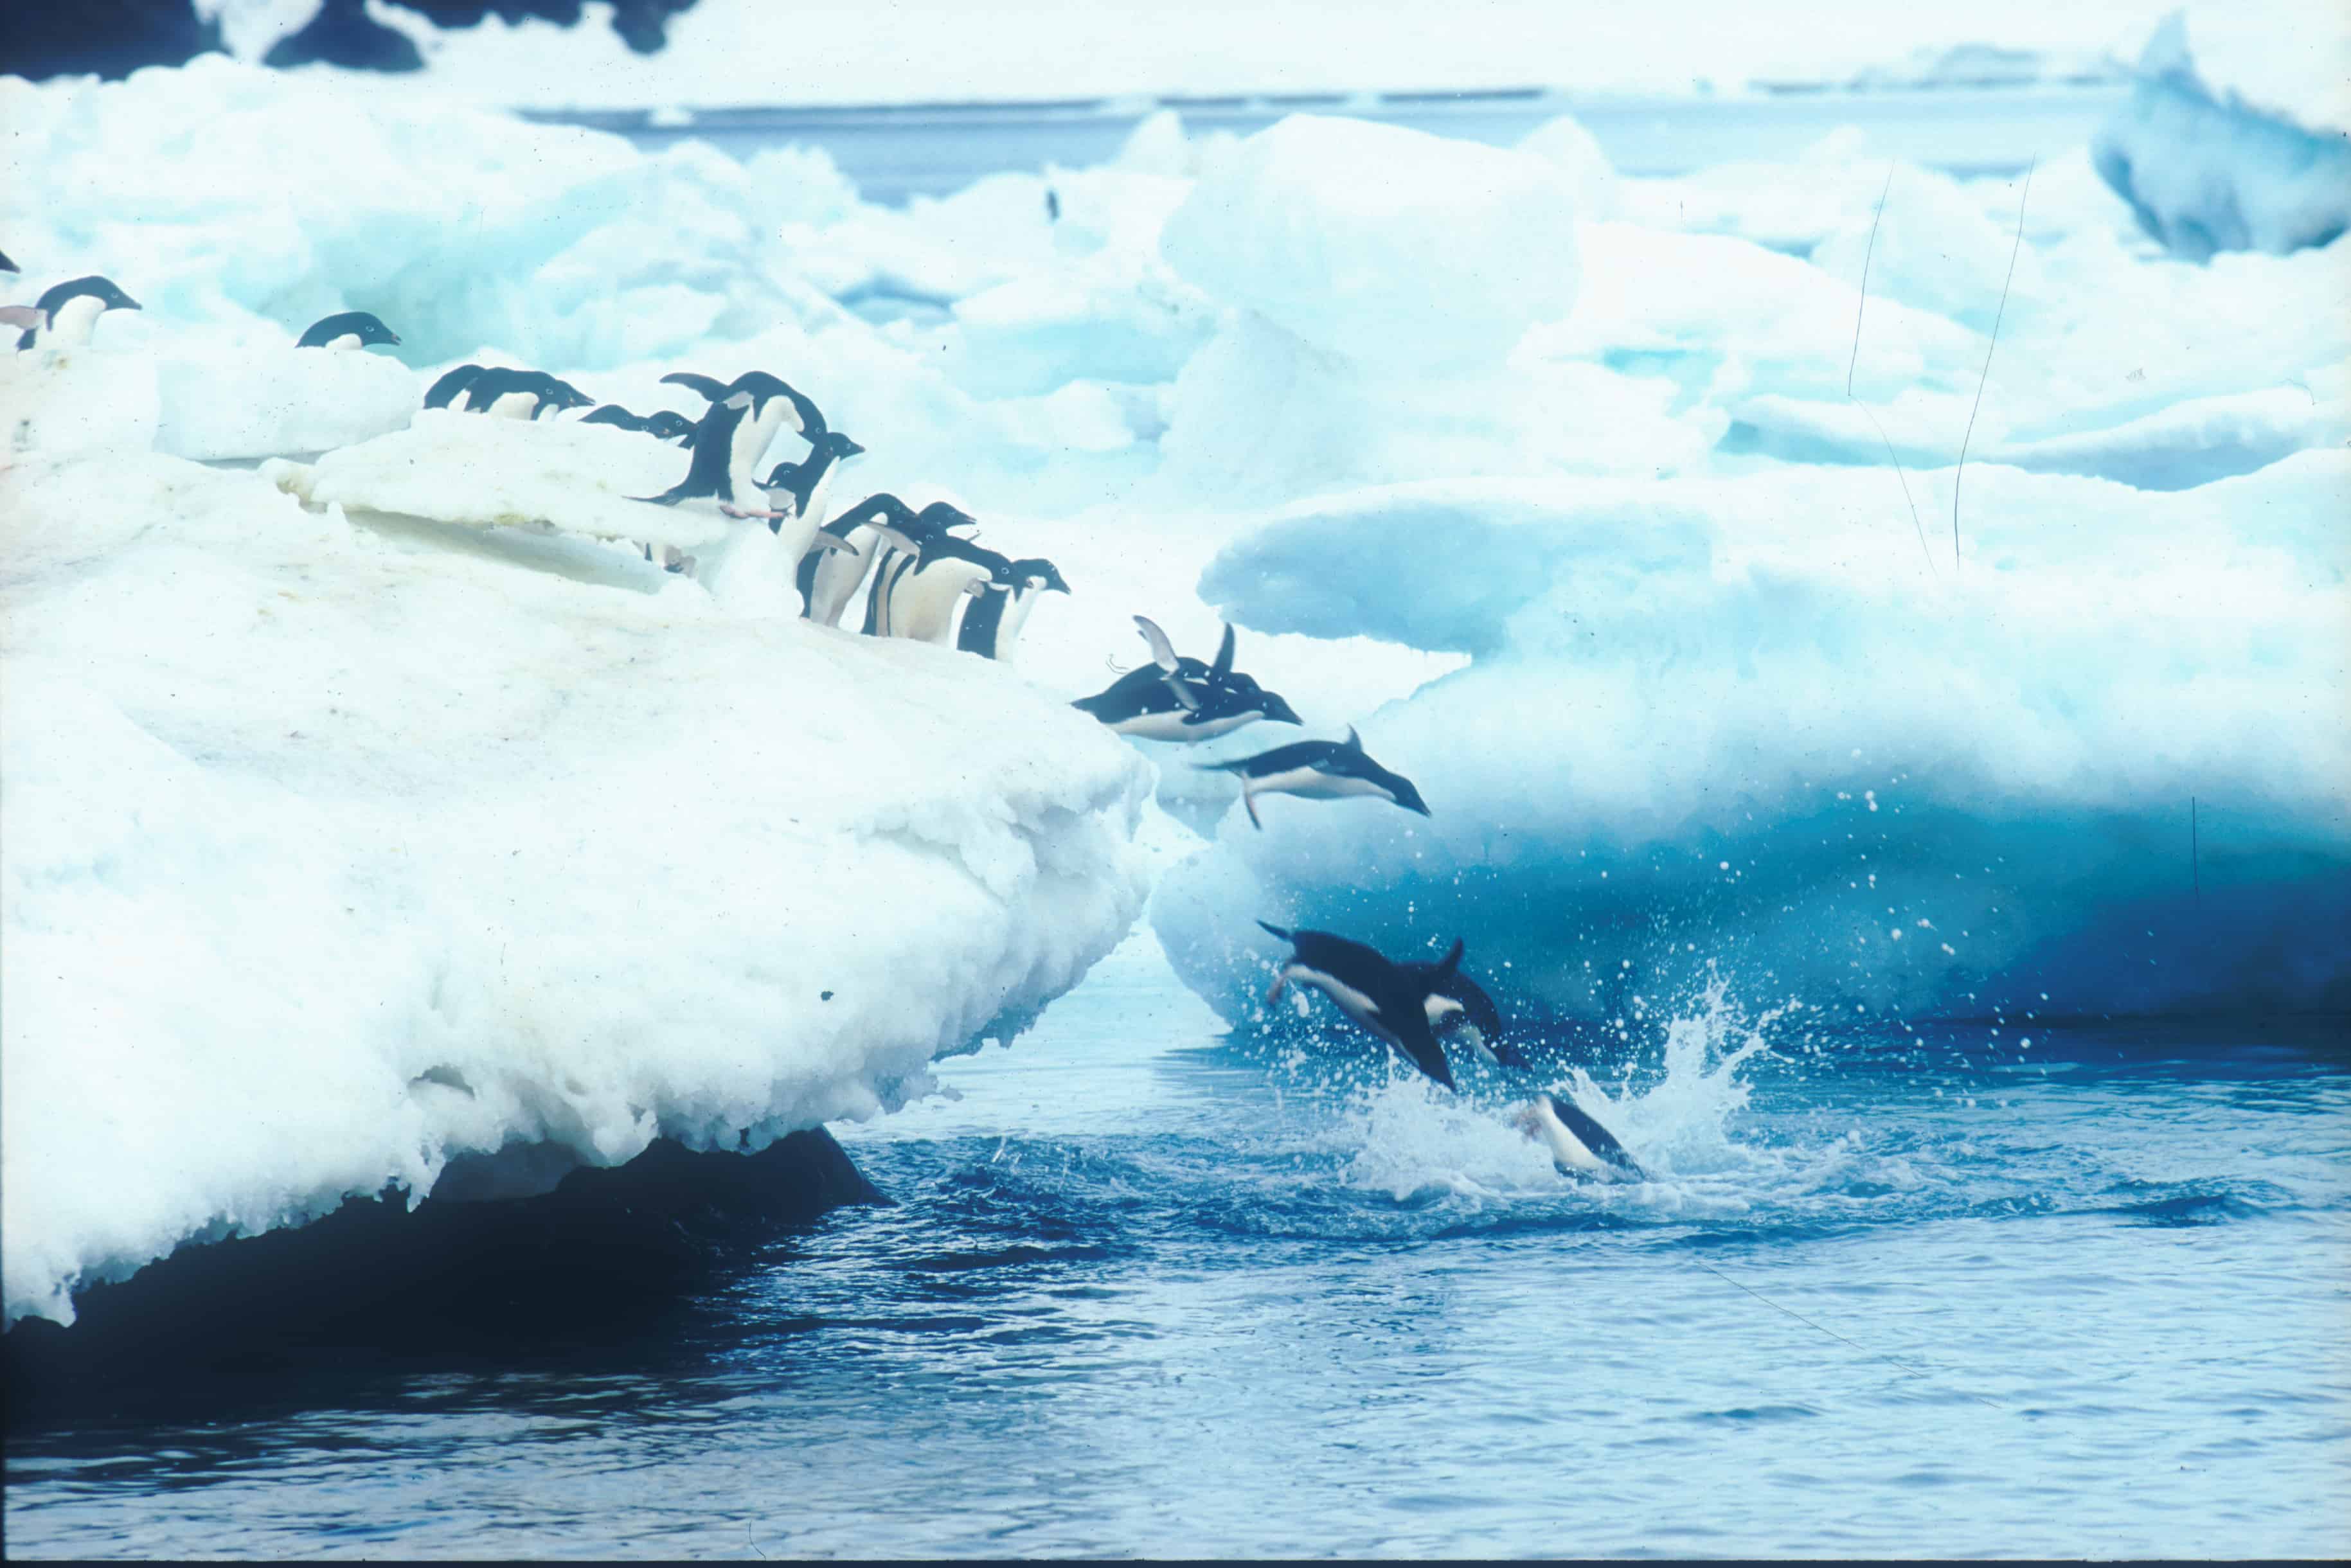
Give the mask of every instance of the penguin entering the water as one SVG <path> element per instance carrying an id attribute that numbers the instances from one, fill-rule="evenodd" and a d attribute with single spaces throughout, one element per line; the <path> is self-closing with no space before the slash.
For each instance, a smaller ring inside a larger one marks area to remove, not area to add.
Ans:
<path id="1" fill-rule="evenodd" d="M 1028 558 L 1010 561 L 1007 581 L 991 580 L 966 610 L 956 638 L 957 649 L 1000 661 L 1008 660 L 1015 643 L 1040 594 L 1046 591 L 1071 591 L 1051 561 L 1041 558 Z"/>
<path id="2" fill-rule="evenodd" d="M 1262 830 L 1253 798 L 1259 793 L 1286 793 L 1310 799 L 1336 799 L 1359 795 L 1377 797 L 1425 816 L 1432 814 L 1411 780 L 1379 765 L 1365 753 L 1356 731 L 1350 726 L 1345 742 L 1308 741 L 1295 743 L 1249 758 L 1195 766 L 1203 769 L 1230 772 L 1241 778 L 1244 807 L 1253 826 Z"/>
<path id="3" fill-rule="evenodd" d="M 1282 696 L 1262 687 L 1253 677 L 1232 669 L 1236 638 L 1233 627 L 1226 625 L 1214 664 L 1176 655 L 1169 640 L 1155 623 L 1139 614 L 1134 618 L 1153 652 L 1154 662 L 1126 673 L 1102 693 L 1071 703 L 1116 733 L 1186 745 L 1216 737 L 1260 720 L 1299 725 L 1303 722 Z"/>
<path id="4" fill-rule="evenodd" d="M 333 350 L 353 350 L 377 345 L 396 346 L 402 341 L 377 316 L 366 311 L 349 311 L 328 316 L 312 324 L 298 339 L 297 348 L 324 348 Z"/>
<path id="5" fill-rule="evenodd" d="M 607 403 L 597 408 L 578 422 L 583 424 L 610 424 L 623 430 L 650 434 L 662 441 L 683 440 L 683 444 L 691 446 L 695 424 L 678 413 L 664 409 L 647 416 L 639 416 L 621 405 Z"/>
<path id="6" fill-rule="evenodd" d="M 1604 1180 L 1646 1181 L 1646 1174 L 1610 1133 L 1563 1092 L 1544 1092 L 1520 1113 L 1516 1124 L 1548 1149 L 1558 1170 L 1563 1175 L 1593 1176 Z"/>
<path id="7" fill-rule="evenodd" d="M 37 319 L 26 323 L 16 346 L 21 351 L 37 347 L 51 348 L 73 347 L 88 342 L 98 318 L 109 309 L 124 308 L 137 310 L 143 308 L 110 279 L 95 275 L 59 283 L 42 292 L 32 308 Z"/>
<path id="8" fill-rule="evenodd" d="M 815 596 L 808 601 L 810 617 L 836 625 L 865 572 L 861 554 L 873 564 L 872 582 L 860 630 L 863 635 L 891 636 L 889 601 L 895 585 L 918 564 L 921 553 L 937 539 L 977 528 L 977 519 L 948 502 L 933 502 L 916 514 L 888 494 L 877 494 L 846 510 L 825 529 L 846 539 L 852 551 L 821 557 L 817 566 Z M 879 531 L 885 523 L 892 532 Z"/>
<path id="9" fill-rule="evenodd" d="M 1463 951 L 1459 941 L 1443 963 L 1437 966 L 1397 966 L 1367 946 L 1327 932 L 1284 929 L 1260 920 L 1259 927 L 1292 946 L 1265 998 L 1269 1007 L 1278 1001 L 1285 986 L 1292 981 L 1322 990 L 1353 1021 L 1380 1038 L 1425 1074 L 1448 1089 L 1455 1087 L 1452 1072 L 1431 1021 L 1459 1010 L 1459 1005 L 1432 988 L 1432 980 L 1449 978 Z"/>
<path id="10" fill-rule="evenodd" d="M 1429 986 L 1428 1006 L 1430 1024 L 1442 1038 L 1460 1038 L 1493 1066 L 1521 1070 L 1528 1065 L 1522 1055 L 1504 1039 L 1504 1028 L 1499 1009 L 1486 990 L 1458 968 L 1464 944 L 1458 938 L 1446 959 L 1438 963 L 1415 962 L 1399 966 L 1416 982 Z"/>
<path id="11" fill-rule="evenodd" d="M 428 409 L 450 407 L 457 397 L 486 371 L 486 367 L 474 363 L 465 363 L 454 368 L 437 378 L 428 390 L 422 406 Z"/>
<path id="12" fill-rule="evenodd" d="M 463 387 L 464 411 L 529 421 L 547 412 L 592 406 L 596 401 L 571 384 L 543 371 L 492 367 L 482 370 Z"/>

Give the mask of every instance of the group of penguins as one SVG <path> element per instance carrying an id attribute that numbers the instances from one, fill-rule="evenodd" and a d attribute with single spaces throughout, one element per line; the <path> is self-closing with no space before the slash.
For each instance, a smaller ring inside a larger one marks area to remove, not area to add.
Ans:
<path id="1" fill-rule="evenodd" d="M 805 618 L 835 627 L 870 577 L 862 632 L 948 644 L 991 658 L 1006 658 L 1040 592 L 1070 591 L 1053 563 L 1041 558 L 1011 559 L 967 538 L 977 519 L 944 500 L 917 510 L 883 492 L 827 517 L 830 482 L 865 448 L 829 425 L 813 401 L 773 374 L 751 371 L 728 382 L 683 371 L 661 378 L 701 396 L 709 407 L 698 421 L 669 410 L 641 416 L 542 371 L 466 363 L 438 377 L 423 406 L 530 421 L 588 407 L 582 420 L 676 443 L 691 455 L 684 477 L 646 505 L 706 504 L 728 518 L 765 523 L 793 560 Z M 1290 983 L 1322 991 L 1350 1019 L 1439 1085 L 1456 1088 L 1443 1040 L 1460 1039 L 1497 1068 L 1525 1069 L 1489 995 L 1461 969 L 1462 940 L 1438 962 L 1394 962 L 1368 946 L 1332 933 L 1259 923 L 1291 948 L 1265 999 L 1272 1007 Z M 1259 722 L 1303 724 L 1287 700 L 1235 667 L 1236 633 L 1228 624 L 1213 662 L 1180 655 L 1157 623 L 1135 616 L 1152 656 L 1102 692 L 1071 704 L 1117 734 L 1182 745 L 1207 741 Z M 1270 793 L 1324 800 L 1369 795 L 1425 816 L 1431 812 L 1413 782 L 1372 759 L 1351 726 L 1345 742 L 1305 741 L 1201 767 L 1238 776 L 1248 820 L 1262 831 L 1255 797 Z M 1609 1179 L 1646 1179 L 1617 1139 L 1564 1093 L 1542 1091 L 1519 1113 L 1519 1125 L 1547 1148 L 1562 1173 Z M 83 342 L 104 310 L 141 308 L 110 279 L 93 276 L 54 286 L 31 307 L 0 307 L 0 321 L 21 328 L 18 350 Z M 325 317 L 302 333 L 298 347 L 348 350 L 401 341 L 374 314 L 352 310 Z M 808 442 L 808 455 L 754 477 L 770 443 L 787 428 Z M 664 546 L 664 569 L 691 575 L 695 560 Z M 1 254 L 0 271 L 17 271 Z"/>

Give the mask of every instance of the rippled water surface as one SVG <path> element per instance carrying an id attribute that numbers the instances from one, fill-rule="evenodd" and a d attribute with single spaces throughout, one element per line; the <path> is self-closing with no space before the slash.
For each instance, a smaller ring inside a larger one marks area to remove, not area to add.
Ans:
<path id="1" fill-rule="evenodd" d="M 1400 1078 L 1343 1039 L 1308 1046 L 1223 1035 L 1140 937 L 1015 1046 L 943 1064 L 959 1095 L 841 1135 L 898 1207 L 847 1210 L 780 1238 L 646 1322 L 567 1330 L 501 1353 L 344 1363 L 11 1429 L 5 1522 L 12 1554 L 1410 1554 L 1955 1553 L 2336 1555 L 2351 1539 L 2351 1072 L 2337 1027 L 2002 1025 L 1921 1036 L 1822 1035 L 1802 1011 L 1750 1018 L 1722 994 L 1552 1061 L 1592 1070 L 1584 1095 L 1656 1177 L 1614 1189 L 1568 1184 L 1504 1121 L 1508 1085 L 1472 1078 L 1458 1101 Z"/>

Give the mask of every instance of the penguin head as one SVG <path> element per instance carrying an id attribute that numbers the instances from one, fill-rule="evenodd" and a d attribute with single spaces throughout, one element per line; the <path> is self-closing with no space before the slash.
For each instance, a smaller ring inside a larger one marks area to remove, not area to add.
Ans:
<path id="1" fill-rule="evenodd" d="M 814 451 L 829 455 L 835 463 L 844 462 L 864 453 L 867 449 L 841 433 L 829 430 L 814 444 Z"/>
<path id="2" fill-rule="evenodd" d="M 1052 591 L 1068 594 L 1071 591 L 1052 562 L 1042 558 L 1028 558 L 1010 562 L 1010 570 L 1016 585 L 1030 591 Z"/>
<path id="3" fill-rule="evenodd" d="M 66 301 L 75 298 L 87 297 L 98 300 L 103 309 L 127 308 L 136 310 L 143 308 L 109 278 L 99 275 L 91 275 L 55 286 L 43 293 L 37 307 L 53 314 Z"/>
<path id="4" fill-rule="evenodd" d="M 644 427 L 646 432 L 664 441 L 683 438 L 685 444 L 692 445 L 695 426 L 681 414 L 673 411 L 664 410 L 648 416 Z"/>
<path id="5" fill-rule="evenodd" d="M 402 340 L 373 313 L 359 311 L 346 313 L 340 322 L 343 331 L 357 335 L 360 347 L 381 346 L 398 346 Z"/>
<path id="6" fill-rule="evenodd" d="M 929 504 L 916 515 L 914 521 L 938 532 L 948 533 L 959 530 L 977 528 L 977 519 L 949 503 L 942 501 Z"/>
<path id="7" fill-rule="evenodd" d="M 1369 776 L 1390 793 L 1396 805 L 1426 817 L 1434 815 L 1412 782 L 1401 775 L 1375 767 Z"/>
<path id="8" fill-rule="evenodd" d="M 1243 706 L 1255 706 L 1267 721 L 1302 726 L 1303 721 L 1291 706 L 1279 694 L 1262 687 L 1252 676 L 1237 673 L 1228 678 L 1229 686 L 1243 697 Z"/>

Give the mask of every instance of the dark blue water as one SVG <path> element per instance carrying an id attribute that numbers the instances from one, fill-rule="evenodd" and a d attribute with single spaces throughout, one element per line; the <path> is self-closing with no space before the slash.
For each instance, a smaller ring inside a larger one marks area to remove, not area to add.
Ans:
<path id="1" fill-rule="evenodd" d="M 557 1333 L 498 1354 L 348 1364 L 11 1432 L 5 1525 L 15 1555 L 2018 1553 L 2336 1554 L 2351 1515 L 2351 1072 L 2339 1026 L 1978 1027 L 1939 1037 L 1825 1035 L 1802 1014 L 1742 1019 L 1736 996 L 1697 998 L 1597 1059 L 1587 1098 L 1659 1179 L 1611 1189 L 1566 1183 L 1502 1120 L 1503 1086 L 1473 1079 L 1459 1101 L 1397 1078 L 1357 1046 L 1232 1039 L 1168 978 L 1147 938 L 1123 950 L 1015 1046 L 943 1064 L 957 1092 L 842 1138 L 899 1207 L 841 1211 L 741 1259 L 643 1324 Z"/>

